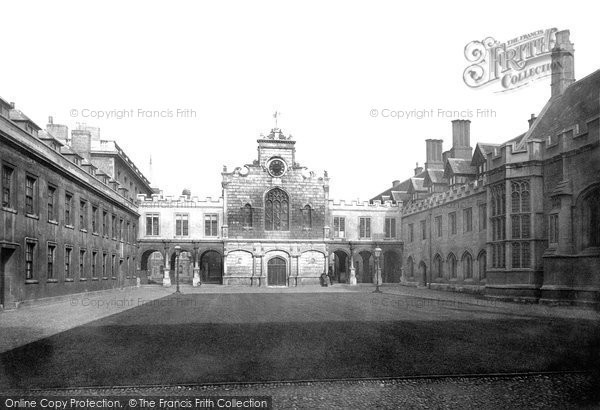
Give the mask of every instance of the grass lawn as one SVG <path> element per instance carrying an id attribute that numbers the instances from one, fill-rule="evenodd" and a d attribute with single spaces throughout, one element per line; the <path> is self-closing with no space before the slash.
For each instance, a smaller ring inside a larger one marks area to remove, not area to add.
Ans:
<path id="1" fill-rule="evenodd" d="M 172 296 L 99 320 L 21 347 L 0 355 L 0 388 L 29 388 L 83 386 L 229 382 L 359 377 L 392 377 L 415 375 L 527 371 L 584 370 L 600 368 L 600 325 L 594 321 L 537 317 L 518 314 L 518 305 L 509 312 L 490 306 L 473 306 L 445 307 L 405 303 L 411 298 L 399 296 L 376 296 L 362 293 L 318 294 L 203 294 Z"/>

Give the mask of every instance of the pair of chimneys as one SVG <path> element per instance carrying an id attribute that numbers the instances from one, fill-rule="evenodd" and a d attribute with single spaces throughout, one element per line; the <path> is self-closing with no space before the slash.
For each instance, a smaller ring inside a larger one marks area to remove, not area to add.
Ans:
<path id="1" fill-rule="evenodd" d="M 443 169 L 445 156 L 452 158 L 460 158 L 470 160 L 472 156 L 472 148 L 470 145 L 470 120 L 464 120 L 458 119 L 452 121 L 452 147 L 449 153 L 444 153 L 442 147 L 443 143 L 443 139 L 426 139 L 426 156 L 425 169 Z M 422 172 L 423 168 L 417 165 L 415 171 L 415 175 Z"/>

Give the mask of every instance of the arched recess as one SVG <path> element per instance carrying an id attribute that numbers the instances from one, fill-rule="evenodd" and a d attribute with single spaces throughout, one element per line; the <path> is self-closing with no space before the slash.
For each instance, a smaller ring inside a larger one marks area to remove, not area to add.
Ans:
<path id="1" fill-rule="evenodd" d="M 473 277 L 473 259 L 471 254 L 467 251 L 465 251 L 462 256 L 461 260 L 463 279 L 472 279 Z"/>
<path id="2" fill-rule="evenodd" d="M 287 261 L 283 258 L 279 256 L 274 256 L 267 261 L 267 284 L 270 286 L 287 286 L 287 275 L 288 270 Z"/>
<path id="3" fill-rule="evenodd" d="M 193 255 L 191 251 L 187 249 L 181 249 L 178 260 L 176 254 L 173 250 L 170 256 L 169 267 L 170 271 L 169 273 L 173 284 L 176 279 L 177 275 L 177 269 L 179 272 L 179 283 L 191 283 L 193 276 Z"/>
<path id="4" fill-rule="evenodd" d="M 436 254 L 434 257 L 432 267 L 432 278 L 443 278 L 444 271 L 443 268 L 443 259 L 440 254 Z"/>
<path id="5" fill-rule="evenodd" d="M 486 279 L 487 263 L 487 258 L 486 260 L 487 255 L 485 250 L 481 250 L 478 255 L 477 259 L 478 263 L 478 272 L 479 280 L 483 280 Z"/>
<path id="6" fill-rule="evenodd" d="M 330 267 L 330 274 L 332 277 L 334 282 L 343 283 L 348 283 L 349 278 L 350 266 L 350 256 L 348 252 L 342 249 L 338 249 L 332 252 L 330 259 L 331 266 Z"/>
<path id="7" fill-rule="evenodd" d="M 144 251 L 141 255 L 140 260 L 140 275 L 146 275 L 149 284 L 155 283 L 162 284 L 162 278 L 163 280 L 165 266 L 164 261 L 164 257 L 163 253 L 156 249 L 149 249 Z"/>
<path id="8" fill-rule="evenodd" d="M 457 277 L 457 261 L 455 255 L 452 253 L 450 253 L 447 258 L 448 274 L 450 279 L 456 279 Z"/>
<path id="9" fill-rule="evenodd" d="M 401 259 L 398 253 L 392 250 L 388 250 L 383 253 L 383 257 L 382 278 L 383 283 L 400 283 L 401 263 Z"/>
<path id="10" fill-rule="evenodd" d="M 427 267 L 424 261 L 422 261 L 419 263 L 418 270 L 419 280 L 421 283 L 422 284 L 426 285 L 427 283 Z"/>
<path id="11" fill-rule="evenodd" d="M 200 263 L 199 263 L 201 282 L 203 283 L 222 284 L 223 278 L 223 271 L 222 254 L 215 250 L 208 250 L 203 252 L 200 258 Z"/>

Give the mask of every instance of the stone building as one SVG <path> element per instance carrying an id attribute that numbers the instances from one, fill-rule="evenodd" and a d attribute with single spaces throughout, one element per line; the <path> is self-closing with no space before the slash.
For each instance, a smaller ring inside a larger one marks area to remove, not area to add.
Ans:
<path id="1" fill-rule="evenodd" d="M 194 275 L 197 283 L 222 283 L 223 233 L 223 200 L 208 198 L 201 200 L 197 197 L 192 197 L 188 190 L 179 197 L 165 196 L 156 193 L 151 196 L 139 195 L 138 205 L 140 214 L 139 239 L 140 269 L 150 283 L 159 283 L 169 287 L 175 282 L 178 268 L 180 283 L 194 283 Z M 176 245 L 181 248 L 179 256 L 176 253 Z"/>
<path id="2" fill-rule="evenodd" d="M 532 115 L 528 130 L 502 144 L 478 144 L 471 156 L 469 121 L 453 121 L 453 144 L 451 150 L 442 154 L 443 175 L 440 180 L 438 171 L 433 171 L 434 178 L 423 175 L 427 170 L 416 169 L 414 177 L 401 182 L 395 181 L 393 186 L 374 198 L 379 200 L 389 197 L 403 202 L 401 209 L 404 250 L 402 283 L 437 288 L 477 292 L 493 297 L 537 302 L 599 304 L 600 298 L 600 69 L 576 82 L 574 78 L 573 44 L 569 41 L 569 31 L 556 32 L 556 45 L 552 52 L 551 97 L 537 117 Z M 427 162 L 439 166 L 439 149 L 433 149 L 434 142 L 427 140 Z M 421 178 L 423 189 L 418 189 Z"/>
<path id="3" fill-rule="evenodd" d="M 0 164 L 2 201 L 0 211 L 0 305 L 9 309 L 30 300 L 132 285 L 136 283 L 138 212 L 137 207 L 125 187 L 92 164 L 87 136 L 82 147 L 79 134 L 75 131 L 67 143 L 68 128 L 61 126 L 59 136 L 54 135 L 54 127 L 43 130 L 12 104 L 0 99 Z M 149 184 L 138 170 L 133 180 L 141 181 L 138 188 L 142 193 L 150 194 Z"/>
<path id="4" fill-rule="evenodd" d="M 186 252 L 193 265 L 192 274 L 180 271 L 180 281 L 197 284 L 207 282 L 248 286 L 298 286 L 310 284 L 319 284 L 323 273 L 329 273 L 334 282 L 354 284 L 358 282 L 374 283 L 377 279 L 377 266 L 382 270 L 381 280 L 398 282 L 400 278 L 401 242 L 399 238 L 399 207 L 388 200 L 383 203 L 335 202 L 329 199 L 329 179 L 327 173 L 318 175 L 302 166 L 296 160 L 295 142 L 276 127 L 270 134 L 258 140 L 258 159 L 230 172 L 225 168 L 222 173 L 222 198 L 202 201 L 188 195 L 177 198 L 164 198 L 156 194 L 151 198 L 140 196 L 139 206 L 142 217 L 140 236 L 141 270 L 147 272 L 150 280 L 156 282 L 157 269 L 147 262 L 153 254 L 156 264 L 160 263 L 157 252 L 163 255 L 163 285 L 173 284 L 177 245 L 180 253 Z"/>

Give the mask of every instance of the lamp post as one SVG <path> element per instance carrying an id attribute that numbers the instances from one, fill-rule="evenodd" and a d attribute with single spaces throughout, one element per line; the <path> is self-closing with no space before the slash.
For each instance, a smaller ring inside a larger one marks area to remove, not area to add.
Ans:
<path id="1" fill-rule="evenodd" d="M 374 251 L 376 260 L 376 289 L 372 292 L 375 293 L 382 293 L 379 287 L 380 283 L 381 272 L 380 271 L 380 258 L 382 250 L 379 246 L 377 246 Z"/>
<path id="2" fill-rule="evenodd" d="M 178 245 L 174 247 L 175 251 L 176 259 L 175 263 L 176 275 L 176 293 L 178 294 L 182 293 L 180 292 L 179 283 L 179 258 L 181 250 L 181 246 Z"/>

